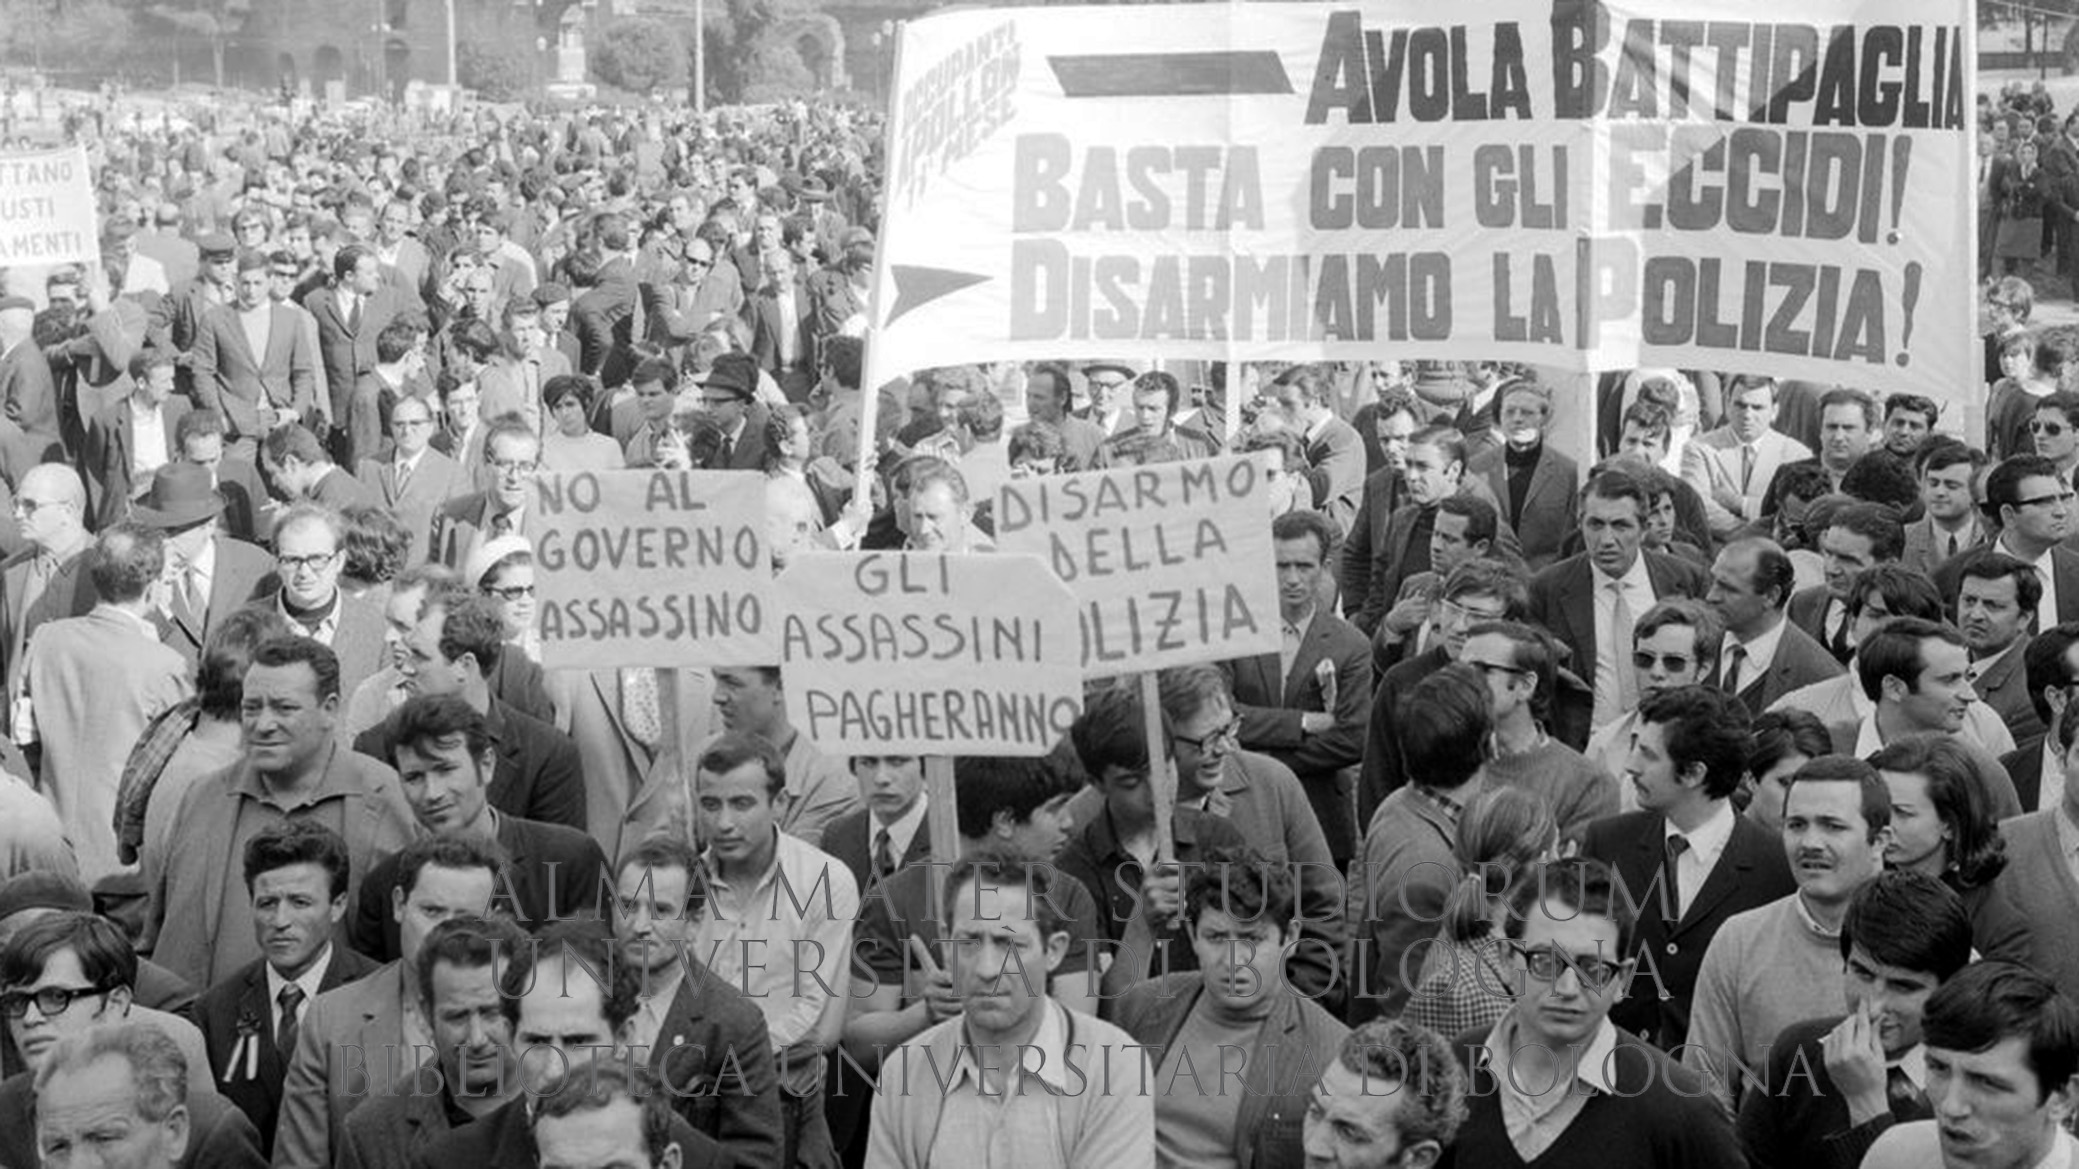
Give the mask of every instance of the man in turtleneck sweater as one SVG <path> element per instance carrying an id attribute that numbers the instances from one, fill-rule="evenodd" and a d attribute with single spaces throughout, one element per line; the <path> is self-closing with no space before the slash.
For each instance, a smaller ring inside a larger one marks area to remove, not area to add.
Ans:
<path id="1" fill-rule="evenodd" d="M 1551 693 L 1558 661 L 1556 644 L 1541 629 L 1512 622 L 1490 622 L 1472 627 L 1458 659 L 1478 669 L 1487 681 L 1492 703 L 1493 731 L 1483 775 L 1488 783 L 1517 787 L 1536 795 L 1552 808 L 1563 840 L 1576 840 L 1592 820 L 1617 813 L 1619 802 L 1616 781 L 1574 750 L 1548 734 L 1537 713 L 1550 704 L 1538 695 Z"/>
<path id="2" fill-rule="evenodd" d="M 288 622 L 292 632 L 318 641 L 332 648 L 339 660 L 341 694 L 348 694 L 385 663 L 384 616 L 379 600 L 349 597 L 337 586 L 344 561 L 342 524 L 336 512 L 314 505 L 301 503 L 285 514 L 276 529 L 276 572 L 281 589 L 265 602 Z"/>
<path id="3" fill-rule="evenodd" d="M 1518 380 L 1502 388 L 1497 406 L 1501 444 L 1471 456 L 1466 469 L 1468 477 L 1483 480 L 1501 506 L 1508 528 L 1521 536 L 1522 557 L 1534 573 L 1561 558 L 1563 541 L 1578 527 L 1578 467 L 1574 460 L 1548 447 L 1544 437 L 1553 413 L 1551 389 L 1534 382 Z"/>

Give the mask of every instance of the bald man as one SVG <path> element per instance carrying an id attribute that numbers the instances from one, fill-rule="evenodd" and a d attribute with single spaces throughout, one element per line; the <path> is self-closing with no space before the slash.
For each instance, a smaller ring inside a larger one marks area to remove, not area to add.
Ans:
<path id="1" fill-rule="evenodd" d="M 0 297 L 0 411 L 30 437 L 36 460 L 65 457 L 60 438 L 58 400 L 52 369 L 32 335 L 36 311 L 33 302 L 19 296 Z"/>
<path id="2" fill-rule="evenodd" d="M 79 474 L 66 465 L 49 463 L 32 467 L 22 478 L 14 510 L 27 548 L 0 563 L 0 645 L 5 645 L 5 673 L 10 697 L 19 693 L 22 652 L 34 628 L 49 620 L 85 615 L 98 599 L 80 555 L 93 542 L 83 523 L 87 496 Z"/>

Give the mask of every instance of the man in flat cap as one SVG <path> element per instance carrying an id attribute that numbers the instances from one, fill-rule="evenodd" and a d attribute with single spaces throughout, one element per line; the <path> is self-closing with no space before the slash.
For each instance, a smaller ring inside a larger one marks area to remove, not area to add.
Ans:
<path id="1" fill-rule="evenodd" d="M 236 246 L 229 236 L 213 232 L 199 239 L 200 267 L 197 275 L 160 299 L 151 316 L 146 335 L 146 345 L 179 353 L 178 390 L 194 401 L 196 393 L 192 367 L 192 355 L 209 309 L 236 303 Z"/>

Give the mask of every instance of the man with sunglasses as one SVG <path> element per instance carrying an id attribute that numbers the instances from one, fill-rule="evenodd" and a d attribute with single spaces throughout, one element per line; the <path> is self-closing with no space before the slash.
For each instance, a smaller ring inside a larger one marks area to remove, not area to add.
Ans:
<path id="1" fill-rule="evenodd" d="M 1996 521 L 2000 534 L 1993 542 L 1965 552 L 1937 567 L 1932 576 L 1946 604 L 1954 607 L 1959 597 L 1964 566 L 1996 551 L 2033 566 L 2044 587 L 2034 611 L 2036 629 L 2047 629 L 2063 621 L 2079 620 L 2079 553 L 2063 543 L 2073 532 L 2074 491 L 2055 462 L 2037 455 L 2019 455 L 2001 461 L 1986 478 L 1984 510 L 1988 519 Z"/>
<path id="2" fill-rule="evenodd" d="M 1709 681 L 1717 670 L 1717 657 L 1723 628 L 1713 611 L 1700 602 L 1681 597 L 1658 603 L 1637 621 L 1634 629 L 1632 665 L 1643 704 L 1655 694 L 1671 688 Z M 1620 813 L 1638 809 L 1636 790 L 1624 780 L 1633 742 L 1642 722 L 1638 709 L 1594 732 L 1584 753 L 1591 763 L 1618 783 Z"/>
<path id="3" fill-rule="evenodd" d="M 213 1089 L 204 1039 L 196 1026 L 183 1018 L 135 1005 L 133 997 L 138 958 L 122 929 L 106 918 L 75 911 L 38 921 L 12 940 L 0 956 L 0 1015 L 29 1069 L 0 1082 L 0 1165 L 27 1166 L 58 1163 L 41 1157 L 37 1145 L 37 1077 L 59 1044 L 111 1023 L 153 1028 L 174 1045 L 189 1072 L 180 1104 L 188 1111 L 186 1154 L 170 1162 L 173 1166 L 256 1168 L 266 1165 L 257 1131 L 243 1112 Z"/>
<path id="4" fill-rule="evenodd" d="M 1542 1166 L 1605 1169 L 1740 1169 L 1744 1165 L 1725 1109 L 1712 1102 L 1705 1080 L 1610 1021 L 1610 1008 L 1624 994 L 1635 967 L 1634 909 L 1610 868 L 1598 861 L 1582 859 L 1551 863 L 1515 882 L 1505 917 L 1506 942 L 1522 992 L 1508 1014 L 1487 1033 L 1462 1036 L 1457 1046 L 1469 1074 L 1467 1118 L 1439 1165 L 1472 1169 L 1534 1162 Z"/>
<path id="5" fill-rule="evenodd" d="M 1623 778 L 1639 810 L 1595 821 L 1584 835 L 1581 854 L 1608 863 L 1640 909 L 1638 949 L 1653 956 L 1652 970 L 1611 1012 L 1616 1023 L 1666 1050 L 1681 1042 L 1687 1032 L 1690 1003 L 1705 952 L 1715 933 L 1734 915 L 1789 895 L 1796 889 L 1781 844 L 1769 831 L 1736 814 L 1730 800 L 1745 773 L 1752 744 L 1749 714 L 1741 701 L 1713 686 L 1697 684 L 1656 689 L 1643 700 Z"/>
<path id="6" fill-rule="evenodd" d="M 2055 464 L 2060 478 L 2068 486 L 2072 484 L 2075 467 L 2079 467 L 2079 395 L 2068 391 L 2059 391 L 2039 400 L 2028 428 L 2037 455 Z"/>

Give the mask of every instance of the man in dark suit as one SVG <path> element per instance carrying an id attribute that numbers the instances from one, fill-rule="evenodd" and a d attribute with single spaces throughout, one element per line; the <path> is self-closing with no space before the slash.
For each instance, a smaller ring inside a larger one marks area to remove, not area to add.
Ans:
<path id="1" fill-rule="evenodd" d="M 752 354 L 759 368 L 772 375 L 790 400 L 804 400 L 815 379 L 814 318 L 806 288 L 796 278 L 792 255 L 781 247 L 766 252 L 761 260 L 764 284 L 745 307 L 752 326 Z"/>
<path id="2" fill-rule="evenodd" d="M 2037 717 L 2023 660 L 2028 625 L 2041 599 L 2042 584 L 2031 566 L 1997 552 L 1973 560 L 1962 569 L 1955 616 L 1971 656 L 1970 684 L 1977 697 L 1998 712 L 2018 743 L 2041 734 L 2045 726 Z"/>
<path id="3" fill-rule="evenodd" d="M 696 464 L 703 470 L 763 470 L 767 452 L 765 431 L 766 411 L 753 402 L 757 380 L 757 367 L 748 355 L 733 353 L 719 355 L 699 387 L 707 417 L 720 437 L 711 448 L 702 442 L 693 452 Z"/>
<path id="4" fill-rule="evenodd" d="M 1932 578 L 1945 601 L 1953 606 L 1958 598 L 1964 568 L 1974 561 L 1997 552 L 2033 566 L 2044 591 L 2033 611 L 2038 630 L 2079 618 L 2079 552 L 2062 544 L 2071 533 L 2074 514 L 2072 487 L 2065 484 L 2054 462 L 2032 454 L 2005 459 L 1986 477 L 1984 512 L 1999 523 L 1999 537 L 1990 543 L 1960 554 L 1937 568 Z"/>
<path id="5" fill-rule="evenodd" d="M 452 916 L 432 927 L 405 972 L 423 1002 L 434 1053 L 390 1094 L 381 1094 L 345 1116 L 336 1164 L 369 1169 L 410 1169 L 423 1146 L 457 1125 L 495 1111 L 519 1092 L 510 1022 L 499 1012 L 488 1022 L 481 1016 L 498 1001 L 498 977 L 506 957 L 528 946 L 524 932 L 507 918 Z"/>
<path id="6" fill-rule="evenodd" d="M 387 458 L 362 460 L 356 475 L 374 503 L 391 511 L 413 542 L 407 563 L 416 564 L 426 561 L 433 513 L 464 485 L 454 460 L 429 447 L 436 423 L 430 406 L 422 399 L 407 396 L 398 399 L 391 409 L 390 422 L 396 445 Z"/>
<path id="7" fill-rule="evenodd" d="M 1921 1016 L 1928 996 L 1966 967 L 1972 959 L 1972 925 L 1960 898 L 1941 881 L 1913 871 L 1895 871 L 1878 876 L 1854 892 L 1842 923 L 1839 943 L 1845 965 L 1843 982 L 1849 1013 L 1802 1021 L 1787 1028 L 1770 1048 L 1768 1076 L 1746 1093 L 1737 1118 L 1739 1142 L 1751 1169 L 1858 1169 L 1875 1140 L 1895 1124 L 1932 1118 Z"/>
<path id="8" fill-rule="evenodd" d="M 266 510 L 273 504 L 254 461 L 225 455 L 224 419 L 214 411 L 188 410 L 177 422 L 175 432 L 175 459 L 203 467 L 225 506 L 218 521 L 224 533 L 237 540 L 255 544 L 260 521 L 272 522 Z M 148 481 L 132 490 L 142 490 L 150 485 Z"/>
<path id="9" fill-rule="evenodd" d="M 1562 542 L 1576 527 L 1578 465 L 1573 460 L 1551 448 L 1545 439 L 1552 412 L 1551 390 L 1535 382 L 1519 381 L 1505 386 L 1498 395 L 1501 443 L 1468 458 L 1467 475 L 1483 481 L 1500 505 L 1501 516 L 1522 541 L 1522 556 L 1533 572 L 1544 568 L 1560 558 Z"/>
<path id="10" fill-rule="evenodd" d="M 523 1095 L 489 1115 L 431 1139 L 419 1154 L 420 1165 L 514 1169 L 532 1169 L 543 1161 L 530 1126 L 530 1111 L 558 1082 L 584 1073 L 612 1075 L 622 1060 L 634 1057 L 624 1039 L 638 1007 L 640 975 L 628 962 L 616 960 L 613 943 L 601 925 L 574 922 L 561 924 L 542 934 L 536 946 L 521 948 L 505 968 L 499 983 L 502 1006 L 514 1029 L 514 1042 L 524 1049 L 538 1044 L 557 1048 L 565 1058 L 524 1058 L 519 1064 Z M 722 1144 L 696 1130 L 674 1111 L 668 1119 L 668 1142 L 678 1145 L 687 1166 L 734 1164 Z"/>
<path id="11" fill-rule="evenodd" d="M 88 423 L 82 460 L 90 496 L 88 513 L 97 527 L 113 524 L 126 516 L 133 498 L 148 482 L 149 472 L 139 477 L 139 469 L 153 469 L 180 458 L 177 437 L 180 420 L 192 409 L 188 402 L 173 395 L 175 366 L 172 355 L 157 351 L 140 351 L 129 363 L 130 394 L 108 405 Z"/>
<path id="12" fill-rule="evenodd" d="M 455 695 L 481 715 L 496 752 L 488 788 L 490 805 L 504 815 L 586 831 L 586 803 L 577 750 L 572 740 L 552 726 L 527 715 L 495 696 L 490 683 L 498 665 L 510 651 L 502 609 L 489 598 L 434 588 L 420 605 L 418 621 L 405 637 L 397 665 L 405 691 L 418 696 Z M 355 750 L 395 766 L 403 710 L 399 709 L 355 739 Z"/>
<path id="13" fill-rule="evenodd" d="M 929 810 L 923 783 L 923 759 L 913 756 L 852 756 L 848 765 L 859 785 L 863 806 L 836 818 L 824 828 L 819 848 L 845 864 L 862 894 L 902 868 L 930 859 Z"/>
<path id="14" fill-rule="evenodd" d="M 1272 531 L 1280 595 L 1281 651 L 1224 663 L 1237 715 L 1236 737 L 1241 747 L 1268 755 L 1291 768 L 1304 787 L 1339 871 L 1355 853 L 1360 828 L 1352 822 L 1350 781 L 1345 772 L 1360 763 L 1370 712 L 1372 676 L 1369 640 L 1319 602 L 1321 577 L 1335 534 L 1330 522 L 1318 512 L 1296 511 L 1276 518 Z"/>
<path id="15" fill-rule="evenodd" d="M 1640 810 L 1594 821 L 1583 836 L 1582 853 L 1610 865 L 1640 908 L 1636 952 L 1640 957 L 1640 983 L 1612 1010 L 1612 1020 L 1665 1050 L 1681 1043 L 1687 1033 L 1689 1006 L 1704 953 L 1717 929 L 1730 917 L 1795 891 L 1781 840 L 1734 811 L 1730 799 L 1745 772 L 1751 736 L 1748 710 L 1732 696 L 1704 684 L 1659 691 L 1644 700 L 1625 777 L 1635 792 Z"/>
<path id="16" fill-rule="evenodd" d="M 192 352 L 209 309 L 230 304 L 235 300 L 236 243 L 229 236 L 213 233 L 203 236 L 198 242 L 200 266 L 194 277 L 176 286 L 152 308 L 146 330 L 146 346 L 176 353 L 181 368 L 176 384 L 183 394 L 192 398 L 195 392 L 191 368 Z"/>
<path id="17" fill-rule="evenodd" d="M 1789 620 L 1844 664 L 1853 653 L 1849 635 L 1848 598 L 1853 582 L 1861 572 L 1877 565 L 1897 562 L 1904 551 L 1905 532 L 1895 510 L 1883 504 L 1854 503 L 1835 510 L 1826 529 L 1815 536 L 1824 564 L 1825 582 L 1794 594 L 1787 608 Z"/>
<path id="18" fill-rule="evenodd" d="M 240 259 L 235 303 L 211 308 L 204 316 L 193 348 L 191 365 L 196 406 L 219 411 L 225 418 L 233 452 L 249 458 L 256 453 L 256 445 L 282 423 L 305 419 L 315 412 L 317 355 L 308 350 L 300 317 L 289 305 L 273 303 L 269 295 L 271 276 L 266 255 L 253 251 Z"/>
<path id="19" fill-rule="evenodd" d="M 354 476 L 336 464 L 328 448 L 310 431 L 299 424 L 291 424 L 271 432 L 260 448 L 268 475 L 291 501 L 305 500 L 338 513 L 369 503 L 365 488 Z"/>
<path id="20" fill-rule="evenodd" d="M 1442 500 L 1456 494 L 1487 494 L 1483 479 L 1464 477 L 1464 444 L 1457 432 L 1445 427 L 1427 427 L 1410 439 L 1397 480 L 1385 471 L 1368 479 L 1364 498 L 1340 548 L 1338 580 L 1344 612 L 1358 629 L 1374 637 L 1397 599 L 1404 580 L 1432 569 L 1430 549 Z M 1518 547 L 1515 535 L 1497 521 L 1496 547 L 1514 556 Z M 1401 505 L 1388 514 L 1380 510 L 1385 489 L 1397 485 Z"/>
<path id="21" fill-rule="evenodd" d="M 497 901 L 523 927 L 536 932 L 552 922 L 596 917 L 606 900 L 601 877 L 607 861 L 597 843 L 576 828 L 530 820 L 502 812 L 488 797 L 499 760 L 487 719 L 463 698 L 453 693 L 415 696 L 393 713 L 384 725 L 394 735 L 389 758 L 396 760 L 401 788 L 421 828 L 434 835 L 468 834 L 497 841 L 505 857 Z M 394 855 L 376 863 L 363 883 L 347 936 L 362 952 L 387 959 L 401 955 L 399 925 L 390 909 L 397 876 L 398 860 Z"/>
<path id="22" fill-rule="evenodd" d="M 280 613 L 293 632 L 330 646 L 338 660 L 340 693 L 347 696 L 387 663 L 383 601 L 374 595 L 351 596 L 338 585 L 345 561 L 343 523 L 338 512 L 306 502 L 290 508 L 275 529 L 275 587 L 264 589 L 256 603 Z"/>
<path id="23" fill-rule="evenodd" d="M 156 621 L 163 641 L 193 663 L 225 617 L 250 600 L 275 570 L 275 560 L 262 549 L 221 534 L 216 524 L 226 505 L 205 467 L 183 462 L 159 468 L 150 490 L 131 512 L 134 520 L 165 531 L 169 581 L 173 582 L 165 612 Z"/>
<path id="24" fill-rule="evenodd" d="M 570 325 L 581 347 L 578 371 L 596 377 L 604 388 L 611 391 L 624 384 L 633 364 L 630 359 L 638 292 L 631 265 L 622 257 L 603 258 L 594 252 L 579 252 L 566 259 L 566 271 L 578 291 L 570 312 Z"/>
<path id="25" fill-rule="evenodd" d="M 1787 693 L 1845 672 L 1842 664 L 1802 629 L 1785 617 L 1795 573 L 1791 560 L 1779 545 L 1764 539 L 1741 539 L 1728 544 L 1713 563 L 1707 601 L 1725 624 L 1726 632 L 1718 657 L 1717 686 L 1738 696 L 1749 714 L 1761 714 Z"/>
<path id="26" fill-rule="evenodd" d="M 1348 531 L 1354 520 L 1367 474 L 1362 439 L 1350 425 L 1336 416 L 1334 379 L 1325 366 L 1300 365 L 1279 378 L 1270 391 L 1287 426 L 1301 435 L 1306 444 L 1311 505 L 1329 516 L 1339 536 Z"/>
<path id="27" fill-rule="evenodd" d="M 404 307 L 400 292 L 385 286 L 381 263 L 375 253 L 363 244 L 348 244 L 334 258 L 334 284 L 310 293 L 303 305 L 317 320 L 320 352 L 335 427 L 350 417 L 351 396 L 362 375 L 377 365 L 376 340 L 382 330 Z"/>
<path id="28" fill-rule="evenodd" d="M 1661 599 L 1676 595 L 1700 599 L 1708 589 L 1708 577 L 1701 568 L 1680 559 L 1643 549 L 1644 521 L 1650 505 L 1644 485 L 1626 470 L 1607 470 L 1591 478 L 1582 495 L 1581 529 L 1587 551 L 1551 565 L 1532 578 L 1529 589 L 1530 615 L 1572 650 L 1568 668 L 1593 687 L 1593 724 L 1599 726 L 1618 717 L 1633 705 L 1631 672 L 1623 669 L 1621 658 L 1632 650 L 1634 621 Z"/>
<path id="29" fill-rule="evenodd" d="M 254 931 L 265 956 L 204 991 L 193 1012 L 207 1044 L 213 1076 L 220 1090 L 248 1115 L 260 1134 L 263 1153 L 271 1153 L 286 1061 L 303 1008 L 318 995 L 375 970 L 377 964 L 334 940 L 346 912 L 348 849 L 336 833 L 312 821 L 291 821 L 252 838 L 243 851 L 244 876 L 251 898 Z"/>
<path id="30" fill-rule="evenodd" d="M 2002 756 L 2000 762 L 2012 781 L 2022 810 L 2029 813 L 2057 805 L 2062 797 L 2064 754 L 2058 742 L 2058 728 L 2075 687 L 2079 686 L 2079 622 L 2056 625 L 2031 639 L 2023 653 L 2024 670 L 2033 712 L 2045 731 L 2017 743 L 2016 749 Z"/>
<path id="31" fill-rule="evenodd" d="M 646 839 L 617 865 L 614 929 L 620 963 L 641 973 L 642 1004 L 632 1020 L 628 1043 L 637 1060 L 644 1059 L 667 1088 L 676 1113 L 692 1127 L 726 1146 L 739 1165 L 777 1164 L 782 1150 L 782 1110 L 767 1024 L 760 1010 L 695 956 L 693 944 L 700 916 L 700 858 L 684 840 L 668 835 Z"/>
<path id="32" fill-rule="evenodd" d="M 483 460 L 493 484 L 487 489 L 453 497 L 435 510 L 429 536 L 429 559 L 459 572 L 469 563 L 478 547 L 490 538 L 524 534 L 524 509 L 533 477 L 539 465 L 540 440 L 521 420 L 509 419 L 492 423 L 483 438 Z"/>

